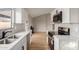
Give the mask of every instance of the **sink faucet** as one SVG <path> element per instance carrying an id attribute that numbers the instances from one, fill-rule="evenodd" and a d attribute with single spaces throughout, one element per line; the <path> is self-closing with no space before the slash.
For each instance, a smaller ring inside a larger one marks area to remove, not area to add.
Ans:
<path id="1" fill-rule="evenodd" d="M 5 31 L 7 32 L 3 31 L 2 34 L 2 38 L 5 38 L 5 35 L 9 32 L 13 32 L 11 31 Z"/>

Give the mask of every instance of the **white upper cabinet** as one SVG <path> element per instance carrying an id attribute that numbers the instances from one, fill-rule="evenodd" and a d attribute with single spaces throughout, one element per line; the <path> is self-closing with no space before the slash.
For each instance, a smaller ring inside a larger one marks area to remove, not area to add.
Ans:
<path id="1" fill-rule="evenodd" d="M 27 25 L 29 25 L 29 15 L 26 9 L 22 8 L 16 8 L 15 11 L 15 23 L 23 23 Z"/>
<path id="2" fill-rule="evenodd" d="M 55 14 L 56 16 L 56 11 L 60 12 L 61 10 L 62 12 L 62 22 L 59 23 L 79 23 L 79 8 L 57 8 L 53 10 L 51 14 L 51 16 L 52 22 L 54 20 L 53 17 Z M 54 23 L 55 22 L 53 22 L 53 23 Z"/>
<path id="3" fill-rule="evenodd" d="M 20 8 L 16 8 L 15 11 L 15 23 L 22 23 L 22 9 Z"/>
<path id="4" fill-rule="evenodd" d="M 69 16 L 70 11 L 69 8 L 63 8 L 62 11 L 62 23 L 70 23 L 70 14 Z"/>
<path id="5" fill-rule="evenodd" d="M 70 8 L 70 23 L 79 23 L 79 8 Z"/>

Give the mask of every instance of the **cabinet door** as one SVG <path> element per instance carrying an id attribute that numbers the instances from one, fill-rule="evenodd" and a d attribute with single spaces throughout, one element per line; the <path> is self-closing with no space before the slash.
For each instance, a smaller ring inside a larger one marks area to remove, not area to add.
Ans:
<path id="1" fill-rule="evenodd" d="M 70 9 L 68 8 L 62 8 L 62 23 L 70 23 Z"/>
<path id="2" fill-rule="evenodd" d="M 17 44 L 13 46 L 10 50 L 21 50 L 26 49 L 26 37 L 25 37 L 21 39 Z"/>
<path id="3" fill-rule="evenodd" d="M 70 19 L 71 17 L 70 22 L 73 23 L 79 23 L 79 8 L 70 8 Z"/>
<path id="4" fill-rule="evenodd" d="M 15 20 L 16 18 L 15 22 L 18 23 L 22 23 L 22 9 L 20 8 L 16 8 L 15 11 Z"/>

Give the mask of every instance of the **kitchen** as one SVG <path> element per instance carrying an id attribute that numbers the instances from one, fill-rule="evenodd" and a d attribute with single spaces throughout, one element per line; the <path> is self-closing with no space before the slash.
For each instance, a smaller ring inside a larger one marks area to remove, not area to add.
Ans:
<path id="1" fill-rule="evenodd" d="M 0 9 L 0 16 L 1 14 L 0 19 L 1 19 L 0 22 L 0 49 L 3 50 L 30 50 L 29 48 L 30 46 L 31 40 L 32 42 L 31 38 L 33 35 L 33 33 L 45 33 L 46 35 L 46 39 L 48 43 L 49 49 L 47 46 L 48 50 L 75 50 L 73 49 L 77 50 L 79 49 L 78 47 L 79 45 L 77 44 L 79 44 L 77 39 L 79 38 L 78 36 L 79 32 L 79 8 L 12 8 L 14 9 L 10 8 L 2 8 L 4 9 Z M 1 22 L 5 22 L 3 23 L 1 25 Z M 7 23 L 8 21 L 8 25 Z M 38 41 L 37 39 L 36 41 Z M 40 50 L 39 48 L 38 50 Z M 38 45 L 39 47 L 39 44 Z"/>

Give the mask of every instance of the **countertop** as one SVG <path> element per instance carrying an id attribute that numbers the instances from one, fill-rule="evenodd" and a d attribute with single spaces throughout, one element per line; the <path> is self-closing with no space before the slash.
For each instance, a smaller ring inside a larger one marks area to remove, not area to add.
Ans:
<path id="1" fill-rule="evenodd" d="M 13 42 L 9 44 L 0 44 L 0 50 L 9 50 L 14 46 L 24 37 L 30 33 L 30 31 L 26 32 L 25 31 L 23 32 L 16 33 L 13 35 L 18 35 L 20 37 Z"/>
<path id="2" fill-rule="evenodd" d="M 79 41 L 79 37 L 77 36 L 65 35 L 55 35 L 52 37 L 62 39 L 76 39 L 74 40 L 78 39 Z"/>

